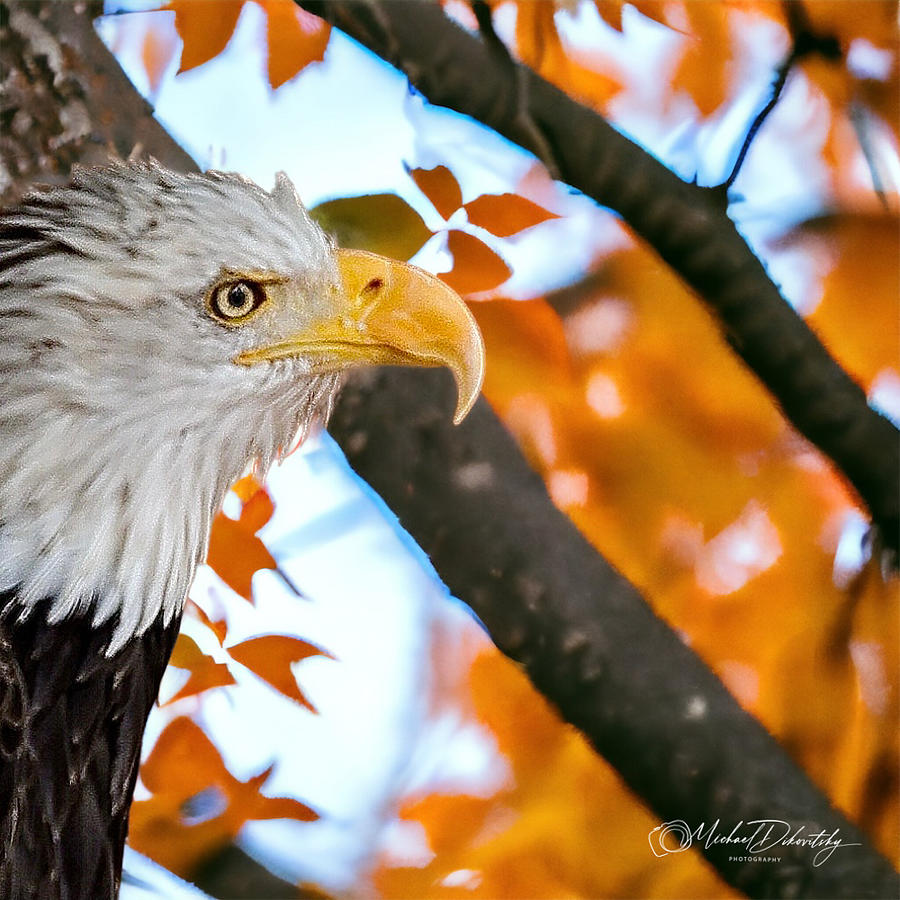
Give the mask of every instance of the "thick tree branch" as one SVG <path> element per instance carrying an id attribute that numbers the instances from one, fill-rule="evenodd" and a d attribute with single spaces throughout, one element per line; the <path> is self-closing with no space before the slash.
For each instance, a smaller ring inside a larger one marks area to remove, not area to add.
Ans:
<path id="1" fill-rule="evenodd" d="M 809 851 L 785 847 L 779 867 L 730 862 L 721 847 L 703 851 L 729 882 L 757 896 L 884 897 L 897 895 L 896 875 L 855 827 L 837 814 L 758 723 L 745 714 L 709 670 L 650 609 L 635 589 L 600 557 L 551 502 L 540 479 L 530 470 L 511 439 L 482 400 L 462 429 L 449 426 L 453 389 L 445 373 L 392 370 L 371 374 L 349 385 L 336 411 L 332 428 L 352 463 L 392 507 L 432 559 L 446 583 L 482 617 L 499 647 L 523 664 L 535 683 L 620 771 L 626 780 L 662 817 L 731 827 L 744 818 L 781 818 L 812 831 L 838 829 L 841 840 L 861 845 L 840 848 L 825 866 L 811 867 Z M 107 144 L 102 123 L 112 109 L 145 137 L 145 151 L 175 167 L 193 166 L 151 118 L 147 105 L 110 69 L 116 65 L 83 17 L 63 5 L 42 7 L 45 26 L 68 49 L 64 76 L 77 84 L 91 126 L 83 143 L 86 153 Z M 44 180 L 48 171 L 64 176 L 71 161 L 57 158 L 27 171 L 29 177 Z M 119 152 L 129 152 L 131 142 L 125 134 Z M 115 84 L 112 96 L 104 92 L 103 84 Z"/>
<path id="2" fill-rule="evenodd" d="M 762 727 L 742 709 L 709 669 L 651 609 L 635 588 L 597 554 L 567 517 L 554 507 L 540 478 L 529 468 L 512 439 L 482 399 L 461 427 L 450 425 L 454 386 L 445 373 L 386 370 L 359 376 L 344 388 L 330 427 L 355 470 L 376 490 L 427 554 L 452 592 L 472 606 L 501 650 L 522 664 L 537 688 L 557 706 L 565 719 L 579 728 L 662 820 L 682 819 L 695 826 L 720 820 L 723 826 L 760 819 L 779 819 L 805 828 L 808 834 L 838 829 L 843 842 L 861 842 L 861 847 L 843 848 L 823 866 L 813 868 L 807 849 L 779 847 L 780 865 L 758 865 L 723 845 L 700 849 L 727 882 L 755 897 L 891 897 L 900 889 L 891 866 L 870 848 L 865 837 L 835 810 Z"/>
<path id="3" fill-rule="evenodd" d="M 296 0 L 305 8 L 322 16 L 405 72 L 413 85 L 433 103 L 467 114 L 539 156 L 543 148 L 535 145 L 532 130 L 537 125 L 564 181 L 616 212 L 693 288 L 719 319 L 726 339 L 772 394 L 795 427 L 835 463 L 867 505 L 888 549 L 897 547 L 900 540 L 900 435 L 891 422 L 868 406 L 864 391 L 846 374 L 782 296 L 725 212 L 722 191 L 686 184 L 660 162 L 609 125 L 600 115 L 580 104 L 523 66 L 514 80 L 503 58 L 449 20 L 437 4 L 405 0 L 380 3 L 375 0 Z M 528 114 L 523 116 L 518 100 L 527 97 Z"/>

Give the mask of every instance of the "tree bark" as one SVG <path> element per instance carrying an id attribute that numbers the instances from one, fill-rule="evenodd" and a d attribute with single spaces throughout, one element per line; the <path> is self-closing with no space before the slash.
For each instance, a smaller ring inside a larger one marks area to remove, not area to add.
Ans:
<path id="1" fill-rule="evenodd" d="M 331 426 L 352 464 L 385 499 L 433 561 L 452 591 L 476 610 L 500 648 L 523 664 L 535 684 L 619 770 L 626 782 L 664 819 L 684 819 L 694 826 L 721 820 L 723 829 L 754 818 L 781 818 L 814 831 L 839 829 L 840 839 L 860 845 L 840 848 L 825 866 L 812 867 L 810 853 L 786 847 L 778 868 L 731 861 L 721 847 L 700 848 L 728 882 L 756 896 L 885 897 L 898 894 L 896 874 L 856 828 L 837 813 L 759 724 L 744 712 L 702 662 L 653 612 L 637 591 L 598 555 L 550 500 L 543 485 L 482 399 L 461 429 L 449 426 L 453 389 L 445 373 L 391 370 L 358 377 L 344 392 Z M 144 151 L 176 169 L 195 166 L 153 119 L 89 24 L 97 6 L 9 4 L 0 20 L 4 85 L 17 85 L 18 94 L 6 93 L 2 110 L 4 125 L 19 117 L 20 141 L 0 142 L 0 160 L 10 174 L 9 197 L 27 181 L 66 177 L 72 162 L 105 160 L 108 148 L 126 156 L 140 140 Z M 47 93 L 61 106 L 81 103 L 83 126 L 68 130 Z M 476 491 L 457 473 L 474 464 L 487 476 Z"/>
<path id="2" fill-rule="evenodd" d="M 757 721 L 744 711 L 699 657 L 657 616 L 636 589 L 611 567 L 552 503 L 543 484 L 482 398 L 460 427 L 450 423 L 455 388 L 445 372 L 386 370 L 360 375 L 344 388 L 330 426 L 352 465 L 390 507 L 428 556 L 452 593 L 475 610 L 500 650 L 521 664 L 535 685 L 617 770 L 631 789 L 665 821 L 684 820 L 693 828 L 719 821 L 726 833 L 741 821 L 780 819 L 809 835 L 838 828 L 841 840 L 861 845 L 841 849 L 824 865 L 814 868 L 808 848 L 779 848 L 780 864 L 761 865 L 725 844 L 698 848 L 729 883 L 753 897 L 894 897 L 900 888 L 895 871 L 870 846 L 861 832 L 840 815 Z M 479 471 L 478 488 L 469 488 L 465 472 Z"/>
<path id="3" fill-rule="evenodd" d="M 866 505 L 894 562 L 900 539 L 900 433 L 889 420 L 868 406 L 864 391 L 841 368 L 802 319 L 786 301 L 728 217 L 726 191 L 687 184 L 650 154 L 613 128 L 601 115 L 582 105 L 525 67 L 512 63 L 505 51 L 497 52 L 447 18 L 438 4 L 407 0 L 296 0 L 302 7 L 325 18 L 402 71 L 430 102 L 465 113 L 545 160 L 560 179 L 618 213 L 699 296 L 719 321 L 725 339 L 767 388 L 792 424 L 837 466 Z"/>
<path id="4" fill-rule="evenodd" d="M 102 165 L 113 159 L 127 159 L 133 152 L 152 155 L 161 163 L 179 171 L 197 169 L 190 157 L 169 136 L 152 116 L 152 108 L 138 95 L 116 61 L 96 35 L 91 21 L 102 13 L 102 2 L 62 3 L 0 3 L 0 86 L 0 203 L 11 206 L 32 183 L 54 184 L 68 181 L 72 165 Z"/>

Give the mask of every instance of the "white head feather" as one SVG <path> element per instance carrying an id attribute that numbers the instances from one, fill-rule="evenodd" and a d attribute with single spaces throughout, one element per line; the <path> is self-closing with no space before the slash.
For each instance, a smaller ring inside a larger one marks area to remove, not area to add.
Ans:
<path id="1" fill-rule="evenodd" d="M 19 603 L 27 608 L 52 597 L 50 616 L 55 622 L 77 611 L 91 610 L 95 624 L 119 617 L 110 653 L 147 628 L 161 612 L 169 622 L 183 604 L 197 563 L 204 558 L 211 519 L 229 486 L 254 458 L 264 471 L 300 429 L 325 418 L 337 385 L 336 375 L 310 376 L 301 358 L 248 367 L 234 364 L 234 356 L 263 339 L 275 339 L 304 324 L 296 318 L 328 315 L 338 278 L 333 246 L 301 206 L 289 181 L 282 175 L 272 195 L 236 175 L 178 175 L 150 163 L 76 171 L 72 185 L 29 196 L 18 208 L 0 213 L 0 591 L 16 589 Z M 306 298 L 302 312 L 277 305 L 242 328 L 230 328 L 210 318 L 205 303 L 211 288 L 225 271 L 270 273 Z"/>

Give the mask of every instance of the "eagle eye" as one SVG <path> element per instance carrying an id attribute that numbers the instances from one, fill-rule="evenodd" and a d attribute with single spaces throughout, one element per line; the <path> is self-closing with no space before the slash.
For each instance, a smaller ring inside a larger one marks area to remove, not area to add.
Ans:
<path id="1" fill-rule="evenodd" d="M 236 324 L 246 318 L 258 309 L 266 299 L 265 287 L 258 282 L 250 280 L 232 280 L 220 284 L 213 289 L 209 301 L 209 309 L 213 317 L 226 324 Z"/>

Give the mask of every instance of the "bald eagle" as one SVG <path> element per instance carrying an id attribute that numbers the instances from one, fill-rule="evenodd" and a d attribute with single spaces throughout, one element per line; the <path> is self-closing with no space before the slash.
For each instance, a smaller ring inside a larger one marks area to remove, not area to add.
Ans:
<path id="1" fill-rule="evenodd" d="M 449 366 L 458 380 L 458 421 L 473 403 L 482 382 L 483 346 L 475 323 L 462 301 L 439 280 L 411 266 L 360 251 L 338 250 L 305 211 L 287 177 L 280 174 L 271 194 L 236 174 L 178 174 L 145 162 L 76 170 L 69 186 L 39 190 L 0 214 L 0 896 L 6 900 L 95 900 L 116 895 L 144 725 L 178 631 L 182 608 L 198 562 L 205 556 L 211 520 L 230 485 L 254 461 L 263 472 L 327 415 L 344 368 L 377 364 Z"/>

